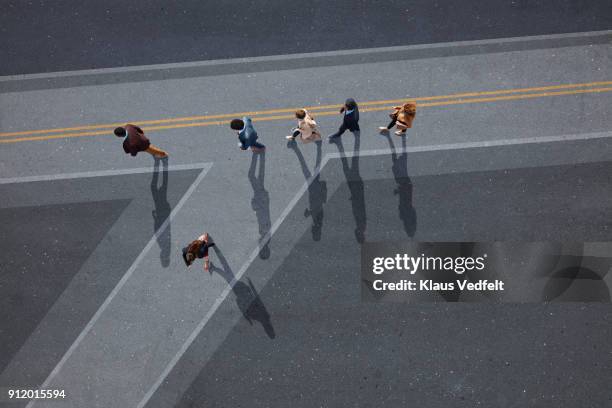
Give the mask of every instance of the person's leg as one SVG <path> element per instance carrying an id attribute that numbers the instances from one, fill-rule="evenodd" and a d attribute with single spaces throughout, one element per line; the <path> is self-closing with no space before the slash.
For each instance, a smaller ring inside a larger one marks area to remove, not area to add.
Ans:
<path id="1" fill-rule="evenodd" d="M 206 241 L 205 245 L 204 254 L 204 269 L 207 271 L 209 271 L 210 267 L 209 256 L 209 248 L 214 247 L 215 245 L 215 243 Z"/>
<path id="2" fill-rule="evenodd" d="M 392 118 L 390 122 L 387 126 L 380 126 L 379 129 L 381 132 L 382 133 L 388 133 L 389 129 L 390 130 L 394 125 L 395 127 L 396 119 Z"/>
<path id="3" fill-rule="evenodd" d="M 203 266 L 205 271 L 209 271 L 210 267 L 209 260 L 209 250 L 208 252 L 209 245 L 207 244 L 203 244 L 205 245 L 204 250 L 204 257 L 203 255 L 204 262 Z"/>
<path id="4" fill-rule="evenodd" d="M 204 244 L 202 248 L 204 261 L 204 269 L 205 271 L 209 271 L 209 248 L 215 245 L 213 244 L 215 243 L 209 243 L 210 239 L 209 238 L 209 233 L 205 233 L 198 238 L 198 239 L 204 242 Z"/>
<path id="5" fill-rule="evenodd" d="M 147 152 L 155 157 L 159 158 L 163 158 L 168 157 L 168 153 L 164 151 L 152 144 L 150 144 L 150 146 L 146 149 L 146 153 Z"/>
<path id="6" fill-rule="evenodd" d="M 253 142 L 251 146 L 251 150 L 255 152 L 260 151 L 266 150 L 265 149 L 265 145 L 262 144 L 256 141 L 254 142 Z"/>
<path id="7" fill-rule="evenodd" d="M 337 132 L 329 136 L 330 139 L 336 138 L 340 136 L 348 129 L 347 125 L 343 122 L 343 124 L 342 124 Z"/>

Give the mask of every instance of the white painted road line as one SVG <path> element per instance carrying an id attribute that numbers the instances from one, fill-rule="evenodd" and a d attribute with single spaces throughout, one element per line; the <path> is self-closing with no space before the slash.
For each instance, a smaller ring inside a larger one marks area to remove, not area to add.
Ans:
<path id="1" fill-rule="evenodd" d="M 151 173 L 153 168 L 148 167 L 146 168 L 138 168 L 94 171 L 88 172 L 62 173 L 63 174 L 29 176 L 8 178 L 0 178 L 0 185 L 5 184 L 11 184 L 31 182 L 47 181 L 71 179 L 98 177 L 134 174 Z M 209 163 L 192 163 L 194 164 L 172 165 L 168 165 L 168 171 L 188 170 L 197 169 L 207 169 L 212 165 Z"/>
<path id="2" fill-rule="evenodd" d="M 200 173 L 173 209 L 168 217 L 152 237 L 115 287 L 67 351 L 40 387 L 41 389 L 46 388 L 61 369 L 72 354 L 92 328 L 96 322 L 124 285 L 128 280 L 152 247 L 156 244 L 158 237 L 162 235 L 172 220 L 195 190 L 212 166 L 212 163 L 199 164 L 200 167 L 192 167 L 201 169 Z M 37 400 L 32 400 L 25 408 L 30 408 L 35 404 Z M 151 168 L 146 170 L 150 172 Z"/>

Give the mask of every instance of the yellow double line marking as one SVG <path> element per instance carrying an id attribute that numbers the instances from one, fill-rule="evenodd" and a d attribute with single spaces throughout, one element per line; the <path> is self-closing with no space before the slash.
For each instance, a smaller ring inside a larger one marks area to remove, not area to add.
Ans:
<path id="1" fill-rule="evenodd" d="M 389 110 L 393 105 L 400 104 L 408 100 L 417 101 L 419 108 L 452 105 L 528 99 L 546 97 L 592 93 L 612 92 L 612 81 L 597 82 L 570 84 L 536 87 L 462 93 L 446 95 L 363 102 L 359 103 L 361 112 Z M 229 119 L 245 116 L 249 116 L 255 121 L 265 121 L 294 119 L 293 112 L 300 107 L 225 114 L 195 116 L 139 121 L 128 121 L 140 126 L 147 132 L 171 129 L 217 125 L 227 125 Z M 0 133 L 0 143 L 7 143 L 103 135 L 110 135 L 115 127 L 123 126 L 126 122 L 58 128 Z M 305 107 L 316 116 L 324 116 L 337 115 L 340 105 L 320 105 Z"/>

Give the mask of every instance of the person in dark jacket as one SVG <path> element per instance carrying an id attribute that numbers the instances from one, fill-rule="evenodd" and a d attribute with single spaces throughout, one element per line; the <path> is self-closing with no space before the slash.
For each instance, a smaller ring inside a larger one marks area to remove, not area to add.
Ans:
<path id="1" fill-rule="evenodd" d="M 187 246 L 182 249 L 182 253 L 183 259 L 185 263 L 188 267 L 197 259 L 204 259 L 204 270 L 209 271 L 209 248 L 215 246 L 214 242 L 211 242 L 210 238 L 208 233 L 205 233 L 192 242 Z"/>
<path id="2" fill-rule="evenodd" d="M 333 139 L 339 137 L 347 130 L 355 132 L 360 130 L 358 122 L 359 122 L 359 111 L 358 106 L 355 100 L 350 98 L 345 101 L 344 106 L 340 109 L 340 113 L 343 114 L 343 120 L 342 124 L 337 132 L 329 136 L 329 139 Z"/>
<path id="3" fill-rule="evenodd" d="M 265 150 L 265 146 L 257 141 L 258 135 L 254 127 L 253 127 L 251 118 L 247 117 L 242 118 L 244 119 L 233 119 L 230 123 L 230 127 L 238 133 L 239 142 L 239 146 L 241 150 L 246 150 L 250 147 L 253 152 L 261 152 Z"/>
<path id="4" fill-rule="evenodd" d="M 128 124 L 123 127 L 116 127 L 114 131 L 115 136 L 124 138 L 123 144 L 123 148 L 126 154 L 131 154 L 132 156 L 136 156 L 138 152 L 146 151 L 157 159 L 167 158 L 169 156 L 166 152 L 151 144 L 149 140 L 145 135 L 143 130 L 137 126 Z"/>

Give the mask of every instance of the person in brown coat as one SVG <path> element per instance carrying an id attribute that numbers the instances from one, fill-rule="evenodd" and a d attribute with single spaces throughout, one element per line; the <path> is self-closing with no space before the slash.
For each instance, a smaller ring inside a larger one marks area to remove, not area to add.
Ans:
<path id="1" fill-rule="evenodd" d="M 398 136 L 405 135 L 407 129 L 412 127 L 412 124 L 416 114 L 416 103 L 412 102 L 408 102 L 401 106 L 396 106 L 393 108 L 393 112 L 389 115 L 391 119 L 390 123 L 385 127 L 379 127 L 380 133 L 386 133 L 395 126 L 398 130 L 394 133 Z"/>
<path id="2" fill-rule="evenodd" d="M 316 122 L 310 114 L 304 109 L 300 109 L 295 112 L 295 115 L 298 121 L 296 129 L 294 128 L 291 135 L 286 136 L 286 139 L 293 141 L 299 136 L 303 143 L 308 143 L 321 140 L 321 134 L 319 130 Z"/>
<path id="3" fill-rule="evenodd" d="M 145 135 L 143 130 L 137 126 L 128 124 L 123 127 L 118 127 L 114 130 L 114 134 L 118 137 L 124 137 L 123 148 L 126 154 L 131 154 L 132 156 L 136 156 L 138 152 L 146 151 L 157 159 L 165 158 L 169 156 L 166 152 L 151 144 L 149 140 Z"/>
<path id="4" fill-rule="evenodd" d="M 182 249 L 182 255 L 185 263 L 188 267 L 198 258 L 204 258 L 204 270 L 209 271 L 209 248 L 215 246 L 214 242 L 210 242 L 210 238 L 208 233 L 205 233 L 192 242 L 187 246 Z"/>

